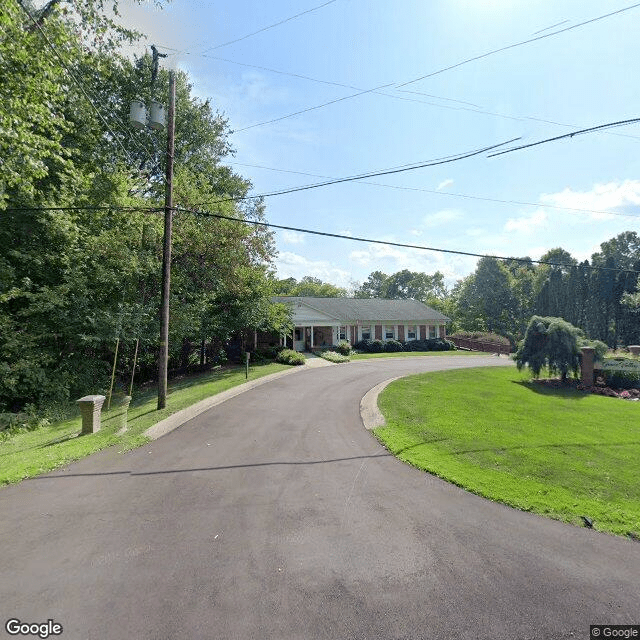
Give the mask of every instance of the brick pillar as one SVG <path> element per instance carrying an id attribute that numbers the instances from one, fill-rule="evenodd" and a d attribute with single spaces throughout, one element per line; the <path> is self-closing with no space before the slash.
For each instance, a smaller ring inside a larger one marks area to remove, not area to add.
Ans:
<path id="1" fill-rule="evenodd" d="M 105 400 L 105 396 L 101 395 L 89 395 L 77 400 L 82 417 L 82 434 L 87 434 L 94 433 L 100 430 L 100 414 L 102 406 Z"/>
<path id="2" fill-rule="evenodd" d="M 594 361 L 595 349 L 592 347 L 582 347 L 581 350 L 582 354 L 581 363 L 581 383 L 587 387 L 592 387 L 594 383 Z"/>

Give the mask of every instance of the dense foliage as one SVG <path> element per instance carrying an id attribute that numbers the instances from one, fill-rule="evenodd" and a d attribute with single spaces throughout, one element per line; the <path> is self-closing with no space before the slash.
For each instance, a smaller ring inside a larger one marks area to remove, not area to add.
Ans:
<path id="1" fill-rule="evenodd" d="M 108 380 L 116 342 L 120 338 L 118 374 L 128 380 L 137 340 L 140 378 L 153 379 L 158 346 L 166 133 L 149 130 L 133 131 L 127 123 L 130 98 L 151 99 L 151 56 L 132 60 L 118 53 L 116 43 L 126 35 L 104 18 L 100 0 L 75 2 L 71 11 L 65 2 L 50 1 L 36 16 L 39 29 L 16 0 L 1 0 L 0 28 L 0 411 L 45 406 L 103 390 Z M 272 275 L 268 270 L 275 250 L 271 234 L 261 227 L 180 211 L 174 215 L 170 339 L 170 370 L 217 361 L 227 340 L 241 329 L 278 329 L 291 323 L 287 310 L 270 305 Z M 222 163 L 231 151 L 227 121 L 208 104 L 192 95 L 188 75 L 176 72 L 177 94 L 174 205 L 202 213 L 199 204 L 210 203 L 206 210 L 250 221 L 264 219 L 264 204 L 259 201 L 229 202 L 228 197 L 244 197 L 252 185 Z M 160 68 L 152 94 L 167 105 L 168 72 Z M 60 56 L 52 53 L 43 31 Z"/>
<path id="2" fill-rule="evenodd" d="M 361 352 L 368 353 L 396 352 L 404 351 L 408 352 L 431 351 L 447 351 L 456 349 L 455 345 L 450 341 L 440 338 L 433 338 L 422 340 L 413 340 L 401 342 L 396 340 L 389 340 L 385 341 L 368 339 L 358 342 L 354 345 L 354 349 Z"/>
<path id="3" fill-rule="evenodd" d="M 306 361 L 306 357 L 301 353 L 291 349 L 284 349 L 279 351 L 276 357 L 276 362 L 283 364 L 294 365 L 304 365 Z"/>
<path id="4" fill-rule="evenodd" d="M 541 370 L 546 367 L 553 374 L 559 373 L 564 381 L 572 371 L 577 378 L 580 364 L 580 345 L 581 331 L 561 318 L 533 316 L 530 321 L 523 340 L 515 356 L 516 363 L 519 370 L 527 365 L 535 377 L 539 377 Z"/>
<path id="5" fill-rule="evenodd" d="M 449 335 L 464 333 L 492 334 L 501 336 L 515 346 L 523 338 L 530 318 L 534 315 L 560 317 L 583 330 L 585 334 L 612 347 L 640 343 L 640 294 L 638 273 L 640 269 L 640 236 L 635 232 L 627 231 L 601 244 L 600 250 L 592 255 L 590 261 L 579 262 L 564 249 L 556 247 L 540 257 L 540 261 L 551 264 L 536 264 L 529 257 L 504 260 L 488 257 L 480 259 L 474 272 L 456 283 L 450 290 L 445 287 L 443 273 L 428 274 L 403 270 L 391 275 L 375 270 L 355 291 L 355 297 L 414 298 L 452 318 L 448 328 Z"/>

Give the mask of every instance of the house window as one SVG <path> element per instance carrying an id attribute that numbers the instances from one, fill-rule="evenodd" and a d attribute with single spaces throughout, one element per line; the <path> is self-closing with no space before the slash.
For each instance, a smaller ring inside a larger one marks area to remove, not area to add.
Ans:
<path id="1" fill-rule="evenodd" d="M 394 326 L 388 326 L 390 325 L 386 326 L 385 327 L 385 339 L 394 339 L 395 337 Z"/>
<path id="2" fill-rule="evenodd" d="M 367 340 L 371 339 L 371 326 L 363 326 L 361 330 L 362 341 L 363 340 Z"/>
<path id="3" fill-rule="evenodd" d="M 339 341 L 346 340 L 346 336 L 347 332 L 346 330 L 346 326 L 340 326 L 339 329 Z"/>
<path id="4" fill-rule="evenodd" d="M 409 340 L 413 340 L 417 339 L 416 327 L 415 325 L 411 325 L 407 327 L 407 335 L 406 339 Z"/>
<path id="5" fill-rule="evenodd" d="M 300 341 L 303 340 L 303 329 L 301 328 L 296 328 L 295 331 L 295 339 L 296 341 Z"/>
<path id="6" fill-rule="evenodd" d="M 435 326 L 430 326 L 429 329 L 429 338 L 436 338 L 437 336 L 437 327 Z"/>

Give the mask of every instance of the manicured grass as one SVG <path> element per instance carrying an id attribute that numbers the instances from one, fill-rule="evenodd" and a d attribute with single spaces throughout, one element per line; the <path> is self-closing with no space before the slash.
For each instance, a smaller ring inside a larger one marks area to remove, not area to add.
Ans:
<path id="1" fill-rule="evenodd" d="M 169 383 L 166 408 L 161 411 L 157 411 L 157 391 L 155 387 L 134 394 L 128 413 L 128 430 L 119 436 L 121 410 L 118 409 L 115 396 L 110 411 L 103 410 L 100 431 L 94 434 L 79 436 L 81 429 L 80 417 L 46 426 L 33 431 L 23 431 L 0 441 L 0 485 L 12 483 L 41 474 L 110 446 L 119 445 L 123 451 L 142 445 L 149 440 L 143 434 L 146 429 L 170 415 L 199 401 L 245 382 L 245 367 L 230 367 L 199 375 L 174 380 Z M 249 373 L 249 381 L 289 368 L 281 364 L 251 365 Z"/>
<path id="2" fill-rule="evenodd" d="M 574 390 L 546 388 L 531 381 L 527 373 L 508 368 L 477 368 L 416 375 L 391 383 L 379 397 L 379 405 L 388 425 L 375 430 L 375 434 L 386 447 L 400 459 L 478 494 L 525 511 L 530 511 L 582 526 L 581 515 L 593 519 L 597 529 L 621 535 L 640 536 L 640 403 L 588 394 Z"/>
<path id="3" fill-rule="evenodd" d="M 371 353 L 353 353 L 349 356 L 351 360 L 356 360 L 378 358 L 411 357 L 452 356 L 468 356 L 477 355 L 484 356 L 491 355 L 490 353 L 458 350 L 453 351 L 440 351 L 418 352 L 393 352 Z"/>

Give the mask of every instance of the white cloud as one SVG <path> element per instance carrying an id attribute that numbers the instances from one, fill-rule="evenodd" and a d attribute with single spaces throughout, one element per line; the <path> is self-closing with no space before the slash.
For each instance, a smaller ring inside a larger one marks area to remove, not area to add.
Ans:
<path id="1" fill-rule="evenodd" d="M 429 228 L 445 225 L 453 221 L 458 220 L 464 217 L 461 211 L 450 209 L 446 209 L 425 216 L 422 222 L 424 227 Z"/>
<path id="2" fill-rule="evenodd" d="M 352 274 L 348 271 L 336 267 L 327 261 L 316 261 L 310 260 L 303 256 L 290 252 L 280 252 L 275 262 L 278 274 L 278 277 L 282 279 L 292 277 L 299 279 L 305 276 L 312 276 L 339 286 L 347 288 L 351 285 L 352 279 Z"/>
<path id="3" fill-rule="evenodd" d="M 383 245 L 375 245 L 368 248 L 354 251 L 349 254 L 349 258 L 361 267 L 366 267 L 369 271 L 380 270 L 389 274 L 405 269 L 421 272 L 430 273 L 441 271 L 445 277 L 445 281 L 449 286 L 474 269 L 478 258 L 422 250 L 387 246 Z"/>
<path id="4" fill-rule="evenodd" d="M 420 236 L 422 235 L 422 231 L 415 229 L 410 229 L 409 232 L 411 235 L 416 236 Z"/>
<path id="5" fill-rule="evenodd" d="M 527 216 L 523 216 L 518 218 L 509 218 L 505 224 L 504 230 L 508 232 L 530 233 L 534 231 L 534 229 L 545 227 L 548 217 L 546 213 L 543 209 L 539 209 Z"/>
<path id="6" fill-rule="evenodd" d="M 615 181 L 604 184 L 596 183 L 590 191 L 575 191 L 570 188 L 565 188 L 562 192 L 541 195 L 539 200 L 543 203 L 555 206 L 591 211 L 591 220 L 609 220 L 613 217 L 605 212 L 610 211 L 615 211 L 621 208 L 640 207 L 640 180 L 626 180 L 621 182 Z"/>
<path id="7" fill-rule="evenodd" d="M 297 232 L 284 230 L 282 233 L 282 241 L 287 244 L 301 244 L 305 242 L 304 234 Z"/>
<path id="8" fill-rule="evenodd" d="M 440 182 L 436 188 L 437 191 L 440 191 L 454 184 L 454 180 L 452 179 L 447 179 L 441 182 Z"/>

